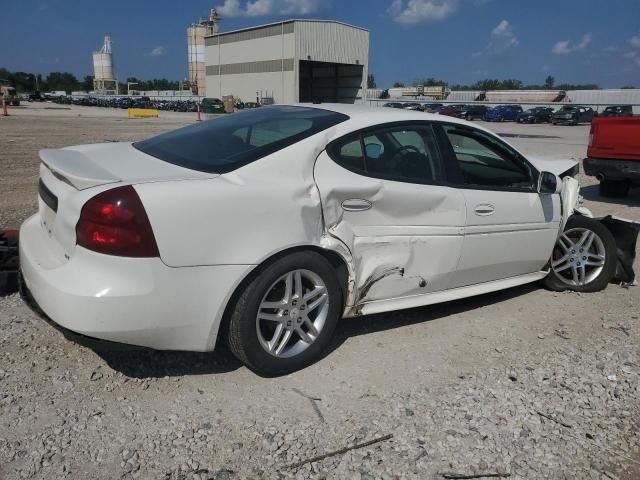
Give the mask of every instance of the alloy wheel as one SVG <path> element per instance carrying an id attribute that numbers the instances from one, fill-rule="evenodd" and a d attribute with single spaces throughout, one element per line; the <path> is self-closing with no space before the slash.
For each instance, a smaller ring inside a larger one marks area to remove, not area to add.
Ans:
<path id="1" fill-rule="evenodd" d="M 259 341 L 264 350 L 268 353 L 279 358 L 288 358 L 299 354 L 308 348 L 318 337 L 326 322 L 329 309 L 329 298 L 326 286 L 320 276 L 310 270 L 300 269 L 286 273 L 276 280 L 268 289 L 259 306 L 256 318 L 256 328 Z"/>
<path id="2" fill-rule="evenodd" d="M 554 272 L 563 283 L 573 286 L 580 286 L 588 284 L 599 276 L 604 267 L 606 259 L 606 250 L 602 240 L 594 231 L 584 228 L 574 228 L 564 232 L 558 239 L 553 254 L 551 265 Z"/>

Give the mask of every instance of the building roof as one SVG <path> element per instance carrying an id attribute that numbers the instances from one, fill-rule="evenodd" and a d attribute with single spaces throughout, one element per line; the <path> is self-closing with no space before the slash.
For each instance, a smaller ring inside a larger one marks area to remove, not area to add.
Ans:
<path id="1" fill-rule="evenodd" d="M 207 36 L 204 38 L 218 37 L 223 36 L 234 33 L 256 30 L 273 26 L 298 22 L 321 23 L 331 23 L 340 25 L 365 31 L 369 32 L 368 28 L 361 27 L 343 22 L 335 20 L 311 19 L 291 19 L 282 21 L 265 24 L 256 26 L 233 30 L 222 32 L 215 34 Z"/>

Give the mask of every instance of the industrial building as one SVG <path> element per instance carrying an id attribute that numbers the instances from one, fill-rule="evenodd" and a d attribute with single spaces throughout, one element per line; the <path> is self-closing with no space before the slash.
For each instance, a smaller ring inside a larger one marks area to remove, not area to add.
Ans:
<path id="1" fill-rule="evenodd" d="M 324 102 L 353 103 L 362 98 L 365 91 L 368 70 L 369 30 L 336 21 L 306 20 L 289 20 L 281 22 L 238 30 L 213 34 L 205 38 L 206 82 L 206 96 L 220 98 L 226 95 L 232 95 L 246 102 L 259 100 L 265 103 L 290 103 L 320 101 Z"/>

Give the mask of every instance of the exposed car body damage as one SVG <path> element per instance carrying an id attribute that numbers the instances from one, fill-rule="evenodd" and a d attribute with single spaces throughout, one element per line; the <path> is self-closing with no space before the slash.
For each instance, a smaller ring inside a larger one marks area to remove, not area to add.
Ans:
<path id="1" fill-rule="evenodd" d="M 616 239 L 618 262 L 615 275 L 611 281 L 625 286 L 636 286 L 637 282 L 633 268 L 633 264 L 636 256 L 636 245 L 640 229 L 640 222 L 633 221 L 609 215 L 598 220 L 609 229 Z"/>
<path id="2" fill-rule="evenodd" d="M 455 205 L 451 205 L 451 195 L 434 196 L 424 201 L 418 206 L 396 204 L 391 210 L 384 212 L 396 219 L 408 218 L 426 212 L 448 211 L 454 221 L 439 232 L 434 229 L 426 236 L 390 236 L 362 237 L 362 228 L 351 223 L 348 210 L 344 208 L 345 196 L 353 196 L 355 187 L 345 185 L 344 191 L 340 190 L 339 181 L 334 179 L 332 190 L 324 190 L 320 182 L 325 227 L 323 247 L 337 252 L 347 262 L 349 277 L 345 316 L 353 316 L 371 312 L 368 307 L 381 298 L 409 298 L 431 293 L 438 293 L 447 288 L 448 283 L 438 283 L 438 272 L 454 270 L 460 259 L 461 246 L 464 236 L 465 215 L 458 216 L 454 215 Z M 575 214 L 593 218 L 591 211 L 583 206 L 579 183 L 573 176 L 577 171 L 578 163 L 572 160 L 552 160 L 535 158 L 531 161 L 537 168 L 555 173 L 562 179 L 558 187 L 560 193 L 562 214 L 560 234 L 569 218 Z M 635 245 L 640 227 L 638 223 L 612 217 L 600 219 L 621 240 L 618 250 L 619 267 L 614 282 L 631 284 L 634 280 L 633 263 L 635 256 Z M 382 200 L 387 193 L 382 182 L 373 180 L 374 184 L 366 191 L 377 204 L 386 204 Z M 435 257 L 424 253 L 433 250 L 433 242 L 444 241 L 450 244 L 451 257 Z M 320 157 L 319 168 L 333 169 L 338 167 L 330 163 L 323 164 Z"/>

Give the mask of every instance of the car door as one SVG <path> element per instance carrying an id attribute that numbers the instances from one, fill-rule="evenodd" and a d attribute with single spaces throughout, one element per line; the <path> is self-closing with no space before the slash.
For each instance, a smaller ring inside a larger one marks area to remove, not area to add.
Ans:
<path id="1" fill-rule="evenodd" d="M 355 268 L 356 303 L 388 300 L 394 298 L 413 296 L 446 289 L 458 263 L 462 245 L 466 211 L 462 191 L 443 185 L 444 173 L 433 130 L 429 123 L 415 122 L 390 124 L 357 132 L 332 142 L 317 158 L 314 175 L 321 198 L 325 227 L 328 234 L 340 240 L 350 251 Z"/>
<path id="2" fill-rule="evenodd" d="M 522 155 L 493 135 L 464 125 L 441 124 L 436 128 L 443 154 L 450 163 L 450 182 L 462 192 L 465 198 L 466 216 L 465 236 L 459 265 L 451 278 L 450 288 L 465 286 L 509 278 L 542 270 L 550 258 L 561 220 L 560 195 L 542 195 L 537 193 L 537 171 Z"/>

